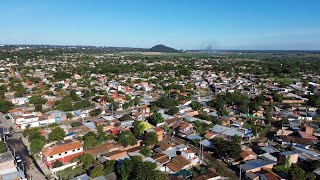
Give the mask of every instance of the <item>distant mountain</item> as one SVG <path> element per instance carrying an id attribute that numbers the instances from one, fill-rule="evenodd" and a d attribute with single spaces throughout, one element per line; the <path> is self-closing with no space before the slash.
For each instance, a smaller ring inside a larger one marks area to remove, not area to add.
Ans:
<path id="1" fill-rule="evenodd" d="M 166 45 L 156 45 L 149 49 L 150 52 L 156 52 L 171 53 L 178 53 L 181 52 L 173 48 L 165 46 Z"/>

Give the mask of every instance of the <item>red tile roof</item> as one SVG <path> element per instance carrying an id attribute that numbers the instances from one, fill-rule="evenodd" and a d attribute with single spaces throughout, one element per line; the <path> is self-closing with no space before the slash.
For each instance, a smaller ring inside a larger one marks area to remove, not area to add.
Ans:
<path id="1" fill-rule="evenodd" d="M 55 145 L 52 147 L 48 147 L 42 150 L 43 155 L 46 157 L 54 155 L 63 153 L 64 152 L 76 149 L 81 148 L 83 147 L 81 143 L 78 141 L 72 141 L 72 142 L 60 144 L 61 145 Z"/>

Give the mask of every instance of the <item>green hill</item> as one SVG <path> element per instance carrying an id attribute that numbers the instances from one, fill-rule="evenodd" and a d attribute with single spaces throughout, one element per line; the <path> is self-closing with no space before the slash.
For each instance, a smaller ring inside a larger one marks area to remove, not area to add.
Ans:
<path id="1" fill-rule="evenodd" d="M 149 49 L 150 52 L 156 52 L 171 53 L 178 53 L 181 52 L 173 48 L 165 46 L 166 45 L 156 45 Z"/>

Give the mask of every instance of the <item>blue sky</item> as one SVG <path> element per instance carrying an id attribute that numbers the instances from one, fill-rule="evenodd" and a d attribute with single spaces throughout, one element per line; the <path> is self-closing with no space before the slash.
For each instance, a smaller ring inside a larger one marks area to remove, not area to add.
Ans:
<path id="1" fill-rule="evenodd" d="M 179 49 L 205 49 L 210 46 L 214 49 L 285 49 L 320 50 L 320 0 L 314 0 L 184 0 L 53 0 L 0 0 L 0 44 L 46 44 L 69 45 L 97 45 L 108 46 L 151 47 L 157 44 L 164 44 Z"/>

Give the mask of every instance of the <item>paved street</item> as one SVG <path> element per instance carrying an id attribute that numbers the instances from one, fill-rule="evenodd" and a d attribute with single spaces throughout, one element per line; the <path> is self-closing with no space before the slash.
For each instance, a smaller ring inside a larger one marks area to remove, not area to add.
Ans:
<path id="1" fill-rule="evenodd" d="M 204 151 L 204 160 L 205 160 L 213 164 L 215 164 L 215 168 L 217 169 L 217 172 L 225 172 L 225 176 L 229 177 L 231 179 L 237 180 L 238 178 L 238 177 L 235 173 L 231 171 L 227 165 L 223 162 L 216 159 L 210 154 L 209 153 Z M 188 146 L 190 150 L 191 150 L 195 153 L 199 154 L 199 150 L 201 150 L 197 147 L 194 147 L 193 145 L 186 141 L 183 140 L 183 139 L 173 136 L 172 138 L 171 136 L 167 134 L 166 137 L 166 141 L 170 143 L 184 144 Z"/>
<path id="2" fill-rule="evenodd" d="M 20 166 L 21 169 L 25 169 L 27 177 L 30 178 L 38 180 L 39 179 L 46 179 L 46 178 L 37 164 L 29 153 L 27 149 L 21 141 L 22 133 L 19 131 L 12 129 L 10 133 L 11 134 L 6 140 L 6 142 L 10 150 L 16 155 L 20 156 L 23 162 L 24 167 Z M 1 113 L 0 115 L 0 119 L 4 128 L 9 129 L 13 126 L 13 122 L 10 120 L 5 119 L 5 118 Z"/>

